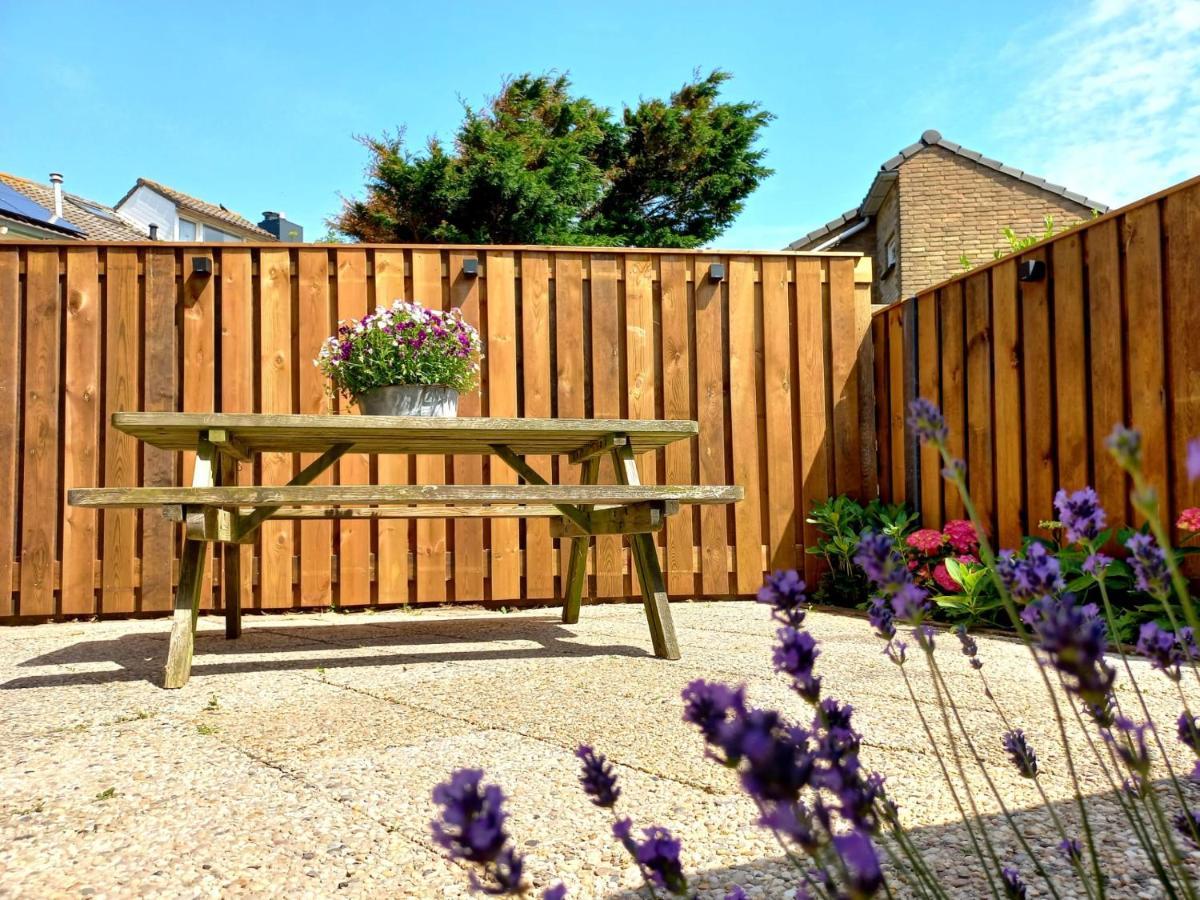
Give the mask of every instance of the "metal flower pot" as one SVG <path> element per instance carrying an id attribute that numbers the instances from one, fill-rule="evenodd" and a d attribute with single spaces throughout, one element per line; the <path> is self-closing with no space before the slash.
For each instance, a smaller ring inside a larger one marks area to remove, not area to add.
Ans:
<path id="1" fill-rule="evenodd" d="M 438 385 L 421 385 L 397 384 L 377 387 L 363 393 L 355 399 L 362 413 L 369 415 L 449 417 L 456 416 L 459 394 L 454 388 Z"/>

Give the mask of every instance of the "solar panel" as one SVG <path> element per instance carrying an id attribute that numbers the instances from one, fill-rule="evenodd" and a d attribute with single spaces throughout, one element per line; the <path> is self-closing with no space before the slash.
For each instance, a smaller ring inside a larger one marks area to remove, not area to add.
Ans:
<path id="1" fill-rule="evenodd" d="M 82 230 L 63 219 L 55 220 L 52 212 L 14 189 L 0 182 L 0 212 L 37 224 L 44 225 L 77 234 L 83 234 Z"/>

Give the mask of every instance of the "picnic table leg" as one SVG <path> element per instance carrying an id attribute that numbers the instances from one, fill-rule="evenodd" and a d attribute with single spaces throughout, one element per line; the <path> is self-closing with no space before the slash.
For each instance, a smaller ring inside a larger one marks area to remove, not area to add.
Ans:
<path id="1" fill-rule="evenodd" d="M 680 654 L 675 633 L 663 576 L 652 536 L 644 534 L 628 534 L 634 563 L 641 589 L 655 656 L 671 660 L 680 659 Z M 619 483 L 626 485 L 639 485 L 640 480 L 632 448 L 627 444 L 613 448 L 613 461 Z"/>
<path id="2" fill-rule="evenodd" d="M 181 562 L 180 578 L 176 593 L 173 621 L 164 676 L 164 687 L 169 688 L 181 688 L 186 684 L 190 675 L 201 588 L 206 556 L 206 542 L 185 538 Z M 193 487 L 210 487 L 214 485 L 214 467 L 216 452 L 214 444 L 203 440 L 198 448 L 193 477 Z M 185 523 L 189 515 L 204 515 L 185 508 Z"/>
<path id="3" fill-rule="evenodd" d="M 241 637 L 241 600 L 240 567 L 241 545 L 234 543 L 224 543 L 222 547 L 222 594 L 225 618 L 226 639 L 235 639 Z M 237 485 L 237 460 L 230 456 L 223 454 L 221 458 L 220 473 L 220 484 L 225 486 Z"/>
<path id="4" fill-rule="evenodd" d="M 570 547 L 568 563 L 565 575 L 562 620 L 563 624 L 576 624 L 579 620 L 582 595 L 586 581 L 587 559 L 591 538 L 586 536 L 572 538 Z M 598 479 L 600 457 L 595 457 L 585 461 L 582 467 L 581 484 L 595 484 Z"/>

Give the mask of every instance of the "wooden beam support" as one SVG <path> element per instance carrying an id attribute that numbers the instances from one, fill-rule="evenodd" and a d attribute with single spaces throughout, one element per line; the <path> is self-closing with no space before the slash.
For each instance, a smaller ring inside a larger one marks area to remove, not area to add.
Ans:
<path id="1" fill-rule="evenodd" d="M 574 464 L 579 464 L 595 457 L 600 457 L 616 448 L 628 445 L 628 438 L 624 435 L 609 434 L 569 453 L 569 461 Z"/>
<path id="2" fill-rule="evenodd" d="M 549 485 L 544 477 L 525 462 L 524 458 L 515 453 L 508 447 L 504 445 L 492 445 L 493 451 L 505 461 L 527 483 L 533 485 Z M 559 512 L 578 527 L 586 532 L 590 526 L 590 514 L 577 506 L 565 504 L 554 504 Z"/>
<path id="3" fill-rule="evenodd" d="M 288 482 L 288 486 L 304 486 L 308 485 L 331 466 L 351 448 L 352 444 L 338 444 L 329 448 Z M 281 508 L 281 505 L 259 507 L 247 516 L 239 516 L 236 532 L 237 540 L 252 536 L 264 520 L 270 518 L 273 513 Z"/>
<path id="4" fill-rule="evenodd" d="M 668 516 L 678 512 L 679 504 L 672 501 L 642 503 L 594 511 L 590 516 L 589 528 L 586 532 L 569 520 L 564 518 L 551 523 L 551 535 L 556 538 L 579 537 L 600 534 L 630 534 L 655 532 L 662 529 Z"/>
<path id="5" fill-rule="evenodd" d="M 245 463 L 251 459 L 251 453 L 243 442 L 226 429 L 209 429 L 206 433 L 207 440 L 215 446 L 221 454 Z"/>

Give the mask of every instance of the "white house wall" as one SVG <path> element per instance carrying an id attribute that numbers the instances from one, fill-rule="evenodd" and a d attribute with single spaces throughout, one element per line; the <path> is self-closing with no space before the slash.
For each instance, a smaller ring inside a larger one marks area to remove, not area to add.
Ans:
<path id="1" fill-rule="evenodd" d="M 120 215 L 148 234 L 150 225 L 158 225 L 159 240 L 177 240 L 178 213 L 175 203 L 143 185 L 137 188 L 121 205 L 116 208 Z"/>

